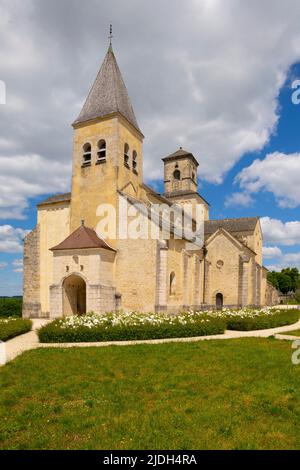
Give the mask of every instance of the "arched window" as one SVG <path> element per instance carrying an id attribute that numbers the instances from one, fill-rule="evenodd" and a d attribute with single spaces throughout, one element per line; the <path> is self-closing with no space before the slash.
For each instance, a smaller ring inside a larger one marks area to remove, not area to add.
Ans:
<path id="1" fill-rule="evenodd" d="M 103 139 L 98 142 L 98 153 L 97 151 L 98 158 L 97 163 L 101 163 L 106 161 L 106 143 Z"/>
<path id="2" fill-rule="evenodd" d="M 177 169 L 176 169 L 173 174 L 174 179 L 178 181 L 181 179 L 181 174 L 179 170 Z"/>
<path id="3" fill-rule="evenodd" d="M 137 175 L 138 171 L 137 155 L 137 153 L 134 149 L 133 154 L 133 162 L 132 162 L 134 174 L 135 172 Z"/>
<path id="4" fill-rule="evenodd" d="M 216 306 L 217 310 L 221 310 L 223 307 L 223 294 L 221 293 L 217 293 L 216 296 Z"/>
<path id="5" fill-rule="evenodd" d="M 175 295 L 176 291 L 176 277 L 175 272 L 171 272 L 170 277 L 169 294 L 171 295 Z"/>
<path id="6" fill-rule="evenodd" d="M 89 143 L 85 143 L 83 147 L 83 165 L 90 165 L 91 163 L 91 155 L 92 157 L 91 150 L 91 144 Z"/>
<path id="7" fill-rule="evenodd" d="M 129 145 L 126 143 L 125 142 L 124 149 L 124 164 L 128 169 L 129 167 L 129 159 L 130 161 L 129 152 Z"/>

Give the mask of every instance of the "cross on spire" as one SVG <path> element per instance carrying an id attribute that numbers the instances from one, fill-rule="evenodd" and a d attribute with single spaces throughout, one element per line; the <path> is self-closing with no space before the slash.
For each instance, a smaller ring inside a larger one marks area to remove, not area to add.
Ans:
<path id="1" fill-rule="evenodd" d="M 111 23 L 110 25 L 110 33 L 108 39 L 109 37 L 109 43 L 111 47 L 112 44 L 112 40 L 114 36 L 113 35 L 113 28 Z"/>

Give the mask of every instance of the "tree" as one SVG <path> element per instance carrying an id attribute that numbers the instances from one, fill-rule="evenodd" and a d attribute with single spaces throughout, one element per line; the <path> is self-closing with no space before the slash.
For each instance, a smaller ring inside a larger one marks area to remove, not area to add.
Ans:
<path id="1" fill-rule="evenodd" d="M 283 294 L 287 294 L 292 291 L 293 284 L 292 279 L 288 274 L 280 272 L 278 278 L 279 289 Z"/>
<path id="2" fill-rule="evenodd" d="M 278 275 L 278 273 L 274 271 L 267 273 L 267 279 L 273 286 L 274 287 L 279 290 Z"/>
<path id="3" fill-rule="evenodd" d="M 270 283 L 277 289 L 281 291 L 283 294 L 287 294 L 289 292 L 296 292 L 297 289 L 300 289 L 300 274 L 298 268 L 284 268 L 281 272 L 277 272 L 273 271 L 268 273 L 267 278 Z"/>

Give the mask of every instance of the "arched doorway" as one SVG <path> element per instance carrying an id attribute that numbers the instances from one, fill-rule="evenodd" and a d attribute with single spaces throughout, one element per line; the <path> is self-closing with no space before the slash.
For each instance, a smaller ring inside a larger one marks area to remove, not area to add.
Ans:
<path id="1" fill-rule="evenodd" d="M 169 291 L 169 295 L 175 295 L 176 293 L 176 277 L 175 272 L 171 272 L 170 277 Z"/>
<path id="2" fill-rule="evenodd" d="M 63 315 L 66 316 L 74 315 L 78 314 L 81 315 L 86 313 L 86 284 L 84 280 L 80 276 L 76 275 L 71 275 L 65 279 L 63 285 Z"/>
<path id="3" fill-rule="evenodd" d="M 219 310 L 223 308 L 223 294 L 219 293 L 216 296 L 216 308 Z"/>

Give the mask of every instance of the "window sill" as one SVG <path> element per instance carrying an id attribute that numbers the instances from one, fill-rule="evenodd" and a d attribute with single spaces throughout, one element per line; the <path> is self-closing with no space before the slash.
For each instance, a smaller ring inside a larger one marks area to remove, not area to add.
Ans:
<path id="1" fill-rule="evenodd" d="M 89 167 L 91 166 L 91 162 L 87 162 L 89 163 L 83 163 L 81 166 L 82 168 Z"/>
<path id="2" fill-rule="evenodd" d="M 106 159 L 100 159 L 102 160 L 97 160 L 96 163 L 96 165 L 105 164 L 106 163 Z"/>

